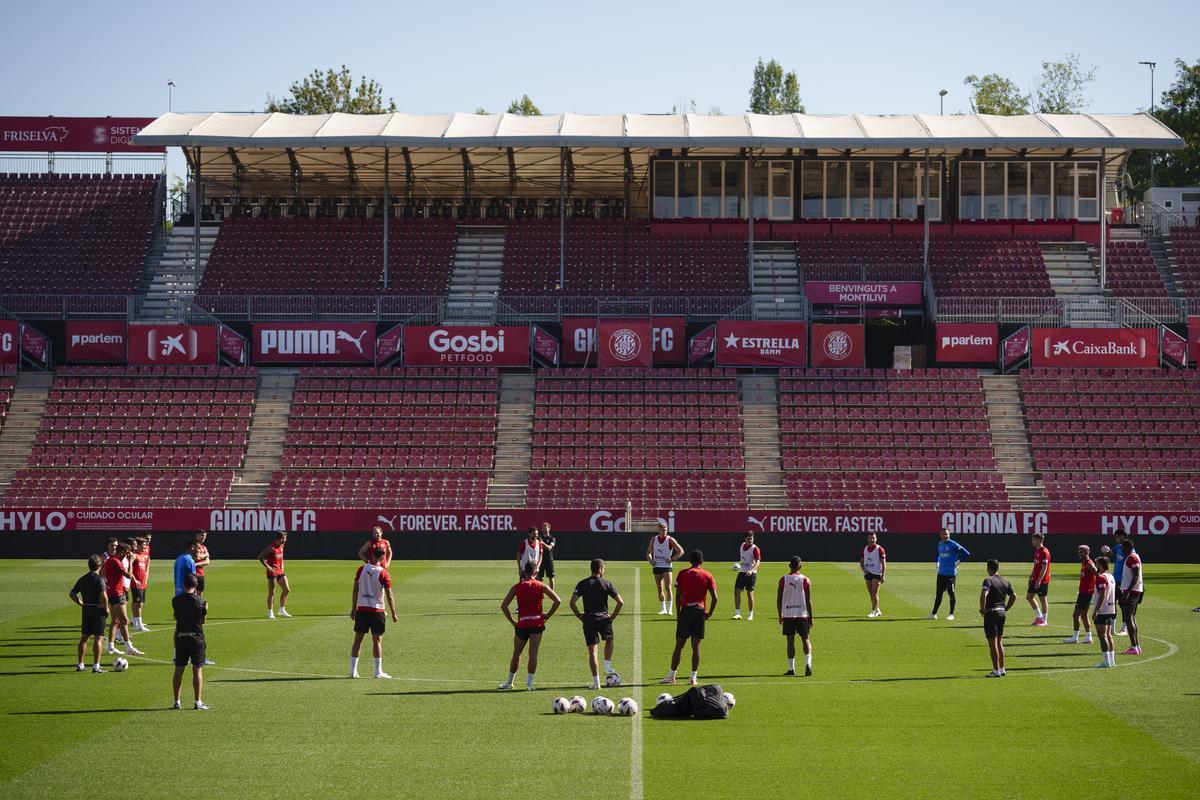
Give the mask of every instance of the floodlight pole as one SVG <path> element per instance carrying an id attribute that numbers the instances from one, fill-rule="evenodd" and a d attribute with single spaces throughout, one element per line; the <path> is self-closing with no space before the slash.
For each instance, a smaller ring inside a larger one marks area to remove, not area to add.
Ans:
<path id="1" fill-rule="evenodd" d="M 566 148 L 560 148 L 559 221 L 559 292 L 563 292 L 565 288 L 565 186 L 566 164 Z"/>
<path id="2" fill-rule="evenodd" d="M 1150 73 L 1151 99 L 1150 113 L 1153 118 L 1155 113 L 1155 97 L 1154 82 L 1156 62 L 1150 61 L 1140 61 L 1138 63 L 1149 67 Z M 1151 189 L 1154 185 L 1154 151 L 1150 150 L 1150 174 L 1149 179 Z"/>
<path id="3" fill-rule="evenodd" d="M 747 196 L 749 200 L 747 206 L 748 228 L 748 284 L 752 297 L 755 291 L 754 278 L 754 226 L 752 169 L 753 165 L 752 150 L 748 149 L 746 161 L 747 167 L 745 181 L 747 188 Z"/>
<path id="4" fill-rule="evenodd" d="M 389 230 L 390 214 L 389 161 L 389 150 L 386 145 L 384 149 L 383 208 L 383 286 L 385 290 L 389 288 Z"/>

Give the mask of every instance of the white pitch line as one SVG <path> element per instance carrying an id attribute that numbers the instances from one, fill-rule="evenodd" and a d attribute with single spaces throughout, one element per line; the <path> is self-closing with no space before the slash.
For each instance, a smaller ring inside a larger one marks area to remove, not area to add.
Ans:
<path id="1" fill-rule="evenodd" d="M 642 715 L 640 713 L 633 716 L 631 734 L 631 777 L 630 800 L 642 800 L 643 796 L 642 752 L 643 746 Z M 635 576 L 633 598 L 633 660 L 632 664 L 633 682 L 640 687 L 642 683 L 642 661 L 641 638 L 640 568 L 635 567 Z M 639 690 L 639 698 L 644 698 L 644 693 Z"/>

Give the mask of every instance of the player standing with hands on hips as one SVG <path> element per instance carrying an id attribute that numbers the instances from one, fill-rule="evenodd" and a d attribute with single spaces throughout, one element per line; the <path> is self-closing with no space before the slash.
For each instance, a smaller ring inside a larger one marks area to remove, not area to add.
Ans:
<path id="1" fill-rule="evenodd" d="M 886 559 L 886 551 L 877 542 L 877 537 L 875 533 L 869 533 L 866 544 L 860 557 L 860 565 L 868 590 L 872 608 L 867 616 L 873 618 L 882 616 L 878 596 L 880 585 L 885 581 Z"/>
<path id="2" fill-rule="evenodd" d="M 811 585 L 809 579 L 800 572 L 802 561 L 799 556 L 793 556 L 789 562 L 789 573 L 780 578 L 777 595 L 777 608 L 783 636 L 787 637 L 787 647 L 788 669 L 785 675 L 795 676 L 795 636 L 799 635 L 802 641 L 805 658 L 805 676 L 812 676 L 812 653 L 810 639 L 810 632 L 813 623 L 811 597 Z"/>
<path id="3" fill-rule="evenodd" d="M 104 580 L 99 573 L 105 559 L 98 555 L 91 555 L 88 560 L 88 573 L 79 578 L 69 593 L 70 600 L 81 608 L 81 633 L 77 649 L 77 660 L 76 671 L 85 672 L 84 656 L 87 640 L 92 637 L 93 673 L 104 673 L 100 663 L 102 646 L 101 641 L 104 637 L 106 620 L 109 612 Z"/>
<path id="4" fill-rule="evenodd" d="M 275 614 L 273 608 L 276 583 L 280 587 L 279 610 L 279 616 L 285 618 L 291 618 L 285 607 L 287 598 L 290 592 L 290 588 L 284 567 L 284 551 L 287 539 L 287 533 L 283 531 L 276 531 L 273 542 L 260 553 L 258 559 L 266 570 L 268 619 L 275 619 Z"/>
<path id="5" fill-rule="evenodd" d="M 676 599 L 679 613 L 677 618 L 676 641 L 668 674 L 660 683 L 676 684 L 676 674 L 681 658 L 684 645 L 690 639 L 692 652 L 690 685 L 697 685 L 702 641 L 705 635 L 705 623 L 714 612 L 718 601 L 714 576 L 702 567 L 704 560 L 702 551 L 697 549 L 690 552 L 691 567 L 680 572 L 676 579 Z M 706 607 L 706 597 L 711 597 L 711 606 Z"/>
<path id="6" fill-rule="evenodd" d="M 518 668 L 521 654 L 527 642 L 530 648 L 528 661 L 527 690 L 533 690 L 540 642 L 545 629 L 545 624 L 559 608 L 561 600 L 553 590 L 535 578 L 536 566 L 530 561 L 523 566 L 522 580 L 510 588 L 501 604 L 501 610 L 514 629 L 513 651 L 507 680 L 498 687 L 503 690 L 511 689 Z M 549 597 L 553 604 L 548 612 L 543 613 L 543 597 Z M 510 606 L 515 597 L 517 604 L 517 619 L 512 616 Z M 531 528 L 531 536 L 536 537 L 537 529 Z"/>
<path id="7" fill-rule="evenodd" d="M 516 559 L 518 572 L 518 581 L 524 580 L 524 573 L 526 565 L 533 565 L 535 575 L 541 568 L 543 556 L 543 548 L 539 534 L 539 530 L 535 525 L 527 530 L 527 539 L 522 541 L 519 545 Z"/>
<path id="8" fill-rule="evenodd" d="M 659 522 L 658 533 L 650 540 L 645 557 L 652 567 L 660 604 L 659 615 L 672 615 L 672 562 L 683 555 L 684 550 L 674 538 L 669 535 L 667 526 Z"/>
<path id="9" fill-rule="evenodd" d="M 1087 638 L 1082 642 L 1088 644 L 1092 643 L 1092 635 L 1088 612 L 1093 600 L 1093 595 L 1097 573 L 1097 569 L 1090 556 L 1090 547 L 1086 545 L 1079 545 L 1077 551 L 1081 564 L 1080 580 L 1077 597 L 1072 616 L 1073 628 L 1072 636 L 1064 640 L 1064 643 L 1080 643 L 1079 632 L 1081 621 Z"/>
<path id="10" fill-rule="evenodd" d="M 605 642 L 604 667 L 606 675 L 615 674 L 612 664 L 614 641 L 612 625 L 623 607 L 623 600 L 612 583 L 605 578 L 606 564 L 603 559 L 593 559 L 590 564 L 591 575 L 578 583 L 569 601 L 571 610 L 582 622 L 585 641 L 588 651 L 590 671 L 593 679 L 590 689 L 600 689 L 598 655 L 597 651 L 600 640 Z M 617 604 L 610 615 L 607 605 L 610 596 Z M 581 597 L 583 601 L 583 612 L 578 607 L 578 601 Z"/>
<path id="11" fill-rule="evenodd" d="M 1036 613 L 1032 626 L 1043 627 L 1047 626 L 1048 608 L 1047 600 L 1051 569 L 1051 558 L 1049 550 L 1044 545 L 1044 534 L 1036 533 L 1032 538 L 1034 549 L 1034 564 L 1028 585 L 1027 600 Z"/>
<path id="12" fill-rule="evenodd" d="M 993 669 L 985 678 L 997 678 L 1006 676 L 1003 637 L 1007 613 L 1016 601 L 1016 594 L 1008 580 L 999 575 L 999 561 L 993 557 L 986 562 L 988 576 L 984 579 L 980 596 L 980 613 L 983 617 L 984 632 L 988 643 Z"/>
<path id="13" fill-rule="evenodd" d="M 551 531 L 551 524 L 543 521 L 539 535 L 539 539 L 542 545 L 542 559 L 536 576 L 538 580 L 547 582 L 551 589 L 555 589 L 555 569 L 553 552 L 556 544 L 556 540 Z"/>
<path id="14" fill-rule="evenodd" d="M 747 621 L 752 621 L 754 616 L 754 593 L 759 565 L 761 561 L 761 550 L 755 543 L 755 533 L 751 530 L 747 530 L 744 541 L 739 550 L 739 562 L 733 565 L 738 572 L 735 582 L 734 601 L 735 609 L 732 619 L 741 620 L 741 593 L 744 589 L 747 593 L 748 607 Z"/>

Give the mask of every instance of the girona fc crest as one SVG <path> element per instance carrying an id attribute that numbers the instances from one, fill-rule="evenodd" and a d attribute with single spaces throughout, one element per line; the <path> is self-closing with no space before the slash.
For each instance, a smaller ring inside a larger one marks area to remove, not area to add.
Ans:
<path id="1" fill-rule="evenodd" d="M 620 328 L 612 333 L 609 339 L 609 350 L 614 358 L 623 362 L 635 361 L 640 356 L 643 346 L 642 337 L 634 330 L 627 328 Z"/>
<path id="2" fill-rule="evenodd" d="M 849 358 L 853 350 L 853 344 L 850 336 L 844 331 L 836 330 L 828 334 L 825 338 L 823 344 L 823 350 L 826 356 L 832 360 L 841 361 Z"/>

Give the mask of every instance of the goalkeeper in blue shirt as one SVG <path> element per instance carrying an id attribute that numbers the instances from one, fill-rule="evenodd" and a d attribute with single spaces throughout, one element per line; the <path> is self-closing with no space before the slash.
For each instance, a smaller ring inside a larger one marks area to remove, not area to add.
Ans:
<path id="1" fill-rule="evenodd" d="M 937 619 L 943 595 L 949 593 L 949 609 L 948 620 L 953 620 L 956 602 L 955 585 L 958 564 L 962 559 L 970 556 L 969 551 L 950 538 L 949 528 L 942 527 L 939 534 L 940 540 L 937 545 L 937 574 L 936 597 L 932 612 L 928 615 L 927 619 Z"/>

